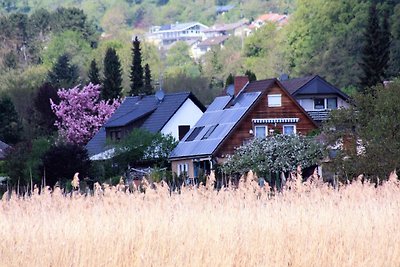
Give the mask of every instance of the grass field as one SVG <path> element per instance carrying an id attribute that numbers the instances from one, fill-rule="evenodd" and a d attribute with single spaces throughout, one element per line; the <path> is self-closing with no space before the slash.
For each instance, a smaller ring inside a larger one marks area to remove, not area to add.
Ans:
<path id="1" fill-rule="evenodd" d="M 64 196 L 58 191 L 22 198 L 13 197 L 0 203 L 0 266 L 341 266 L 400 266 L 400 185 L 397 180 L 391 179 L 380 187 L 356 182 L 336 190 L 324 186 L 298 185 L 273 196 L 253 183 L 241 183 L 238 189 L 222 190 L 218 192 L 206 187 L 197 189 L 184 188 L 180 194 L 169 195 L 167 187 L 158 185 L 156 190 L 148 189 L 146 194 L 135 193 L 127 194 L 115 188 L 108 188 L 90 197 L 78 195 Z"/>

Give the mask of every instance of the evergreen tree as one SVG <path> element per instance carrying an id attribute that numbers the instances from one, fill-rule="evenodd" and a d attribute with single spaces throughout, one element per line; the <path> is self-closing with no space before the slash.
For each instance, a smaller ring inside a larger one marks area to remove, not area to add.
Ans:
<path id="1" fill-rule="evenodd" d="M 57 90 L 48 83 L 44 83 L 39 89 L 34 98 L 34 108 L 36 112 L 36 123 L 38 126 L 41 133 L 48 135 L 53 133 L 58 129 L 54 124 L 57 118 L 51 108 L 50 99 L 57 104 L 61 101 L 60 100 L 57 93 Z"/>
<path id="2" fill-rule="evenodd" d="M 246 70 L 245 74 L 248 78 L 250 83 L 251 82 L 256 81 L 257 79 L 255 73 L 254 73 L 250 70 Z"/>
<path id="3" fill-rule="evenodd" d="M 136 35 L 135 39 L 132 44 L 133 44 L 132 51 L 132 62 L 131 69 L 130 73 L 131 85 L 130 95 L 137 95 L 144 92 L 143 87 L 144 87 L 143 80 L 143 71 L 141 54 L 140 41 L 139 41 L 137 36 Z"/>
<path id="4" fill-rule="evenodd" d="M 110 100 L 121 97 L 122 87 L 122 70 L 120 61 L 118 56 L 114 48 L 108 48 L 104 60 L 104 75 L 103 86 L 101 92 L 101 98 L 104 100 Z"/>
<path id="5" fill-rule="evenodd" d="M 387 13 L 385 16 L 382 23 L 382 27 L 380 27 L 379 22 L 378 13 L 376 8 L 376 4 L 372 4 L 369 9 L 369 14 L 367 28 L 364 35 L 365 37 L 365 44 L 362 51 L 362 58 L 361 67 L 363 72 L 360 78 L 360 90 L 363 91 L 383 81 L 386 69 L 388 68 L 390 41 L 390 34 Z"/>
<path id="6" fill-rule="evenodd" d="M 150 95 L 153 94 L 154 89 L 151 83 L 152 81 L 151 71 L 149 65 L 147 64 L 146 63 L 145 68 L 144 87 L 144 92 L 146 95 Z"/>
<path id="7" fill-rule="evenodd" d="M 55 88 L 69 88 L 75 86 L 78 82 L 79 77 L 78 74 L 78 68 L 76 65 L 70 64 L 70 60 L 68 54 L 64 54 L 59 56 L 55 64 L 52 69 L 48 74 L 48 82 Z"/>
<path id="8" fill-rule="evenodd" d="M 232 74 L 233 73 L 230 73 L 226 80 L 225 85 L 226 87 L 230 85 L 234 84 L 234 78 Z"/>
<path id="9" fill-rule="evenodd" d="M 10 97 L 4 94 L 0 99 L 0 140 L 8 144 L 14 144 L 21 140 L 22 125 L 17 112 L 13 103 Z"/>
<path id="10" fill-rule="evenodd" d="M 91 62 L 89 71 L 88 75 L 89 81 L 90 82 L 95 85 L 97 84 L 101 84 L 100 78 L 99 75 L 99 67 L 98 69 L 97 64 L 94 58 Z"/>

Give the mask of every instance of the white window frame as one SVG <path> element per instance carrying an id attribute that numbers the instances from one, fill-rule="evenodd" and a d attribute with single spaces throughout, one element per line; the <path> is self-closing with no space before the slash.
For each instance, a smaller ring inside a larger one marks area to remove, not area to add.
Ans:
<path id="1" fill-rule="evenodd" d="M 282 94 L 268 94 L 268 107 L 281 107 L 282 105 Z M 278 101 L 279 98 L 279 103 L 277 103 Z"/>
<path id="2" fill-rule="evenodd" d="M 264 139 L 267 135 L 268 137 L 268 126 L 266 125 L 255 125 L 254 128 L 254 137 L 259 138 L 263 138 L 262 137 L 258 137 L 257 134 L 257 133 L 256 129 L 259 128 L 265 128 L 265 134 Z"/>
<path id="3" fill-rule="evenodd" d="M 284 124 L 282 127 L 282 133 L 285 135 L 289 135 L 285 133 L 285 127 L 293 127 L 293 134 L 295 135 L 297 134 L 296 125 L 292 124 Z"/>
<path id="4" fill-rule="evenodd" d="M 180 176 L 182 174 L 186 174 L 187 177 L 189 168 L 188 163 L 181 163 L 183 164 L 178 164 L 177 167 L 177 175 Z"/>
<path id="5" fill-rule="evenodd" d="M 317 111 L 328 110 L 334 110 L 330 108 L 328 108 L 328 99 L 335 99 L 336 101 L 336 110 L 338 107 L 338 98 L 336 97 L 328 97 L 322 98 L 322 97 L 320 98 L 314 98 L 313 101 L 313 110 Z M 324 107 L 321 109 L 316 109 L 315 106 L 315 100 L 317 99 L 323 99 L 324 103 Z"/>

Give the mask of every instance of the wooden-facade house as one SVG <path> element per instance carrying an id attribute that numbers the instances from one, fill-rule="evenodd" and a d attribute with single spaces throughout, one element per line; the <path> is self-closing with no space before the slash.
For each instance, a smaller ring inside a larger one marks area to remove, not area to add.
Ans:
<path id="1" fill-rule="evenodd" d="M 172 171 L 179 175 L 185 174 L 189 179 L 197 179 L 200 173 L 207 173 L 212 169 L 214 164 L 221 164 L 226 160 L 227 156 L 233 154 L 236 148 L 242 145 L 252 138 L 263 137 L 274 133 L 291 134 L 301 134 L 305 135 L 316 129 L 317 125 L 309 115 L 284 87 L 278 79 L 270 79 L 257 81 L 249 83 L 247 77 L 235 77 L 235 83 L 232 88 L 228 88 L 228 95 L 217 97 L 192 129 L 184 137 L 170 155 L 172 166 Z"/>

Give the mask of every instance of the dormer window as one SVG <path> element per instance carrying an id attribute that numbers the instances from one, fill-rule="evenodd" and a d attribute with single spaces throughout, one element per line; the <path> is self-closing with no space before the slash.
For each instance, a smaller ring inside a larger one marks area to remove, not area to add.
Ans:
<path id="1" fill-rule="evenodd" d="M 268 97 L 268 107 L 281 107 L 282 105 L 281 94 L 269 94 Z"/>

